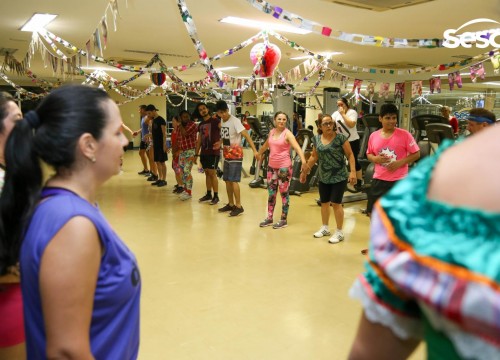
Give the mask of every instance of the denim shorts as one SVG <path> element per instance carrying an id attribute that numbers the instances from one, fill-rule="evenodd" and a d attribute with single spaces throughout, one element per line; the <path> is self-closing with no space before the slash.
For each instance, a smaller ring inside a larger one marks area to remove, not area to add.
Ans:
<path id="1" fill-rule="evenodd" d="M 236 161 L 232 160 L 230 161 L 224 160 L 223 175 L 223 179 L 224 181 L 235 182 L 240 182 L 241 178 L 242 163 L 241 159 L 240 161 L 236 160 Z"/>

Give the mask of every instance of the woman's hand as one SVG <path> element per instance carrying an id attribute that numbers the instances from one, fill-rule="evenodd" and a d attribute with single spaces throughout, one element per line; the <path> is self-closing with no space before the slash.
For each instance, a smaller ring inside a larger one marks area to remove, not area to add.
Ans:
<path id="1" fill-rule="evenodd" d="M 351 171 L 349 174 L 348 182 L 352 185 L 355 185 L 357 182 L 356 172 L 355 171 Z"/>

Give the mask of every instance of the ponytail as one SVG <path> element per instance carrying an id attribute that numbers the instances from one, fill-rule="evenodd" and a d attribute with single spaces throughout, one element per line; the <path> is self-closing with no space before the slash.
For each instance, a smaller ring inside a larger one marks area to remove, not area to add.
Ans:
<path id="1" fill-rule="evenodd" d="M 0 274 L 5 274 L 8 267 L 15 265 L 18 261 L 22 234 L 28 219 L 38 199 L 42 183 L 42 171 L 38 157 L 34 152 L 33 139 L 33 130 L 26 118 L 21 121 L 17 121 L 8 138 L 5 148 L 5 155 L 6 167 L 5 182 L 0 199 L 0 240 L 1 244 L 0 265 Z"/>

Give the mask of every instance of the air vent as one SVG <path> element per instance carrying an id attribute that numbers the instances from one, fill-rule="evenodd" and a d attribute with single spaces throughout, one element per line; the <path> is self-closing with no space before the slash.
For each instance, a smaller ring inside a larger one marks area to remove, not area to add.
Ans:
<path id="1" fill-rule="evenodd" d="M 369 67 L 381 68 L 388 69 L 406 69 L 415 68 L 426 67 L 427 65 L 422 64 L 418 64 L 406 62 L 401 62 L 397 63 L 392 63 L 384 64 L 370 65 Z"/>
<path id="2" fill-rule="evenodd" d="M 123 58 L 117 58 L 112 57 L 110 60 L 117 63 L 127 66 L 141 66 L 146 64 L 148 62 L 146 61 L 141 59 Z"/>
<path id="3" fill-rule="evenodd" d="M 436 0 L 323 0 L 325 1 L 347 6 L 368 10 L 380 12 L 389 10 L 393 10 L 405 7 L 417 5 L 434 1 Z"/>
<path id="4" fill-rule="evenodd" d="M 185 58 L 189 58 L 192 56 L 190 55 L 175 54 L 158 52 L 149 51 L 137 50 L 130 49 L 126 49 L 123 51 L 128 52 L 142 54 L 146 54 L 153 55 L 157 54 L 159 55 L 171 57 Z"/>

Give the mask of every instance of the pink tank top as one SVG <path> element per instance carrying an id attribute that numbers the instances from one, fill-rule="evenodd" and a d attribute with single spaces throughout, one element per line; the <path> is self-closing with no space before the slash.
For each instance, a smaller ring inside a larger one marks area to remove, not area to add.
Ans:
<path id="1" fill-rule="evenodd" d="M 287 168 L 291 166 L 290 149 L 290 144 L 286 140 L 286 133 L 290 131 L 286 128 L 280 135 L 278 139 L 273 138 L 275 132 L 275 128 L 270 131 L 268 142 L 270 150 L 269 167 L 278 169 L 279 168 Z"/>

